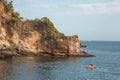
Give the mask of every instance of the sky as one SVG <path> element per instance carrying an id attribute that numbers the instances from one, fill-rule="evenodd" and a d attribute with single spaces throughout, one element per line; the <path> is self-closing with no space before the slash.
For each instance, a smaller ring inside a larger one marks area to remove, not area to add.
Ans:
<path id="1" fill-rule="evenodd" d="M 120 41 L 120 0 L 14 0 L 13 4 L 14 6 L 14 10 L 20 13 L 23 18 L 26 19 L 33 19 L 38 18 L 47 17 L 53 22 L 55 26 L 58 30 L 66 35 L 72 36 L 73 35 L 78 35 L 81 41 L 82 40 L 86 40 L 91 41 L 91 40 L 110 41 Z"/>

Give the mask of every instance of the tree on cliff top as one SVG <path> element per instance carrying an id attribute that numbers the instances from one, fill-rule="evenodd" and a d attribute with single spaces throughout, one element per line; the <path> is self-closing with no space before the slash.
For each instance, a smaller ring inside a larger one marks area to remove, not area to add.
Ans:
<path id="1" fill-rule="evenodd" d="M 8 12 L 13 11 L 13 4 L 12 6 L 13 0 L 7 1 L 9 0 L 5 0 L 4 3 L 5 7 L 5 11 Z"/>
<path id="2" fill-rule="evenodd" d="M 13 2 L 13 0 L 4 0 L 4 6 L 5 8 L 4 9 L 6 13 L 10 13 L 11 14 L 11 18 L 8 20 L 9 25 L 14 26 L 18 25 L 19 21 L 22 20 L 22 17 L 19 16 L 21 15 L 17 12 L 15 12 L 12 4 Z"/>
<path id="3" fill-rule="evenodd" d="M 51 22 L 49 18 L 45 17 L 41 18 L 42 23 L 46 26 L 47 26 L 47 30 L 44 35 L 44 38 L 49 39 L 53 38 L 57 38 L 59 34 L 59 31 L 55 28 L 53 23 Z"/>

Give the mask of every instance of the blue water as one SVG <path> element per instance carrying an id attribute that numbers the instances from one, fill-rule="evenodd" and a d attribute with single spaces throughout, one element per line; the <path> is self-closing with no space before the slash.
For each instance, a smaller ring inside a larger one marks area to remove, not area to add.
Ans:
<path id="1" fill-rule="evenodd" d="M 0 80 L 120 80 L 120 42 L 116 42 L 92 41 L 84 41 L 81 43 L 83 43 L 89 46 L 86 48 L 84 48 L 84 50 L 96 56 L 97 57 L 89 57 L 85 58 L 75 57 L 38 57 L 21 57 L 12 59 L 4 60 L 0 60 Z M 86 69 L 85 66 L 90 64 L 90 63 L 94 64 L 97 68 L 93 69 Z"/>

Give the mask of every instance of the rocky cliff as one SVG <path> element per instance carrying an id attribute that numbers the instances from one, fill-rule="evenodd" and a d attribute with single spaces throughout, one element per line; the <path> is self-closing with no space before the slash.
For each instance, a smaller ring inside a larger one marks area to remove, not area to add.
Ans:
<path id="1" fill-rule="evenodd" d="M 13 56 L 38 56 L 42 55 L 45 56 L 49 55 L 54 56 L 89 56 L 89 55 L 80 50 L 80 42 L 78 36 L 66 36 L 62 33 L 61 33 L 55 28 L 53 23 L 46 17 L 39 19 L 32 20 L 22 21 L 22 19 L 19 14 L 20 13 L 14 12 L 14 10 L 12 5 L 12 1 L 10 2 L 8 2 L 4 0 L 0 0 L 0 56 L 1 58 Z"/>

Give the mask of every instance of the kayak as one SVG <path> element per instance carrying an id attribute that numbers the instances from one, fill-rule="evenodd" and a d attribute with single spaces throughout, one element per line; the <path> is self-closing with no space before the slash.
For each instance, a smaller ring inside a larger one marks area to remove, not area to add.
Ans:
<path id="1" fill-rule="evenodd" d="M 86 68 L 92 69 L 96 68 L 96 66 L 86 66 Z"/>

